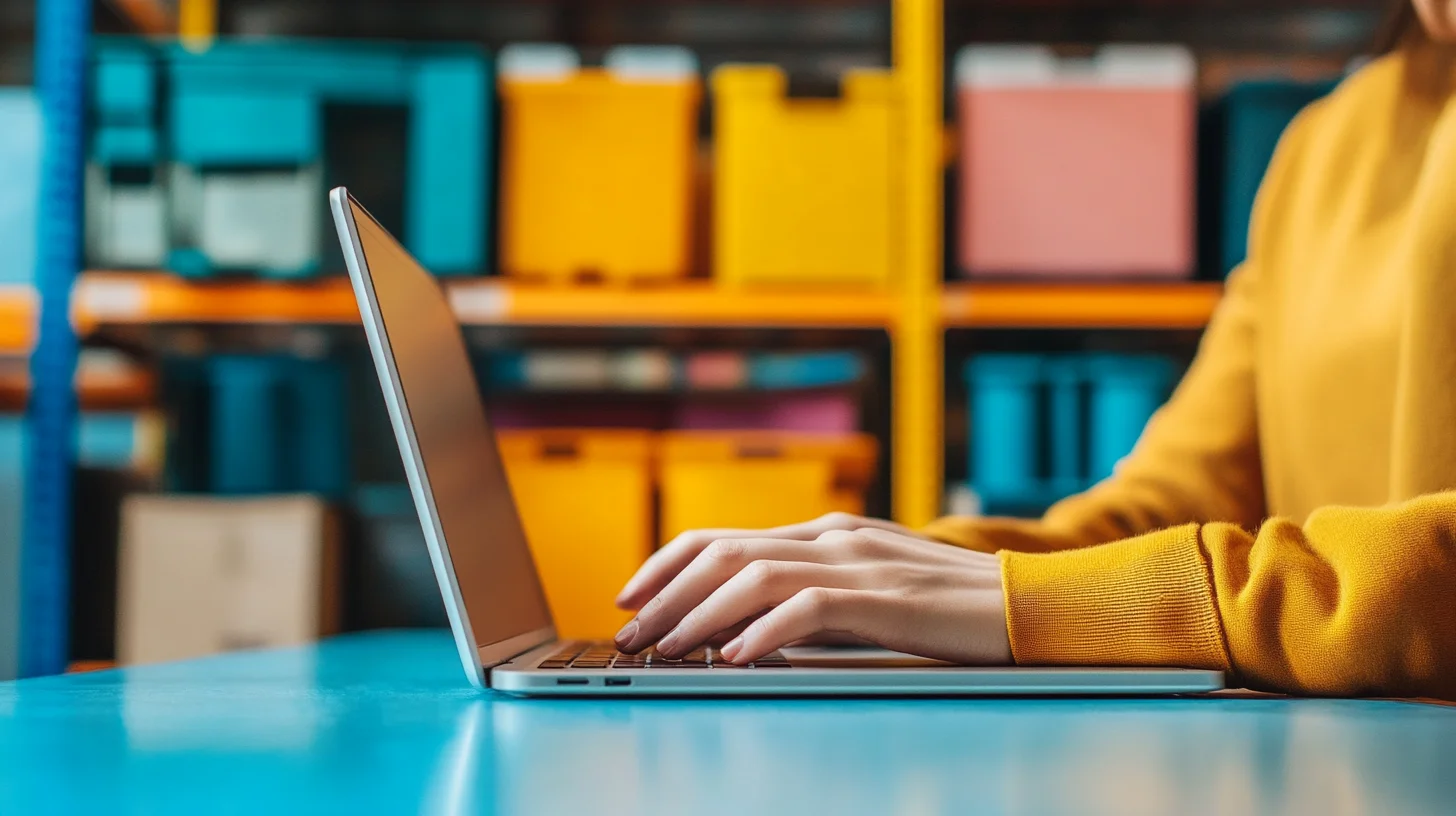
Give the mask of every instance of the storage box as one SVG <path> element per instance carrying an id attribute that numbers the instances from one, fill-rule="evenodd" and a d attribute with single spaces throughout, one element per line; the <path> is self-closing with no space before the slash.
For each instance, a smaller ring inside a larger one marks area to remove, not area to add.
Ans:
<path id="1" fill-rule="evenodd" d="M 335 519 L 320 499 L 302 496 L 242 500 L 161 496 L 133 496 L 125 500 L 122 510 L 117 631 L 118 660 L 128 664 L 186 659 L 238 649 L 293 646 L 307 643 L 338 629 L 338 549 Z"/>
<path id="2" fill-rule="evenodd" d="M 1168 395 L 1177 373 L 1169 359 L 1153 355 L 1053 355 L 989 354 L 973 358 L 965 367 L 969 397 L 970 483 L 982 503 L 993 512 L 1035 512 L 1068 495 L 1084 490 L 1112 474 L 1118 462 L 1133 449 L 1147 422 Z"/>
<path id="3" fill-rule="evenodd" d="M 39 199 L 41 152 L 41 114 L 35 95 L 28 89 L 0 89 L 0 246 L 5 248 L 0 255 L 0 284 L 28 284 L 34 282 L 37 221 Z"/>
<path id="4" fill-rule="evenodd" d="M 1272 79 L 1241 82 L 1232 87 L 1221 102 L 1224 134 L 1221 271 L 1225 275 L 1243 261 L 1246 255 L 1251 213 L 1256 195 L 1282 133 L 1301 109 L 1330 92 L 1338 84 L 1336 80 L 1308 82 Z"/>
<path id="5" fill-rule="evenodd" d="M 1168 46 L 1108 46 L 1088 60 L 1060 59 L 1049 49 L 1035 46 L 976 46 L 961 50 L 956 67 L 959 103 L 960 163 L 959 266 L 970 275 L 1058 275 L 1179 278 L 1190 275 L 1194 264 L 1196 94 L 1194 61 L 1186 49 Z"/>
<path id="6" fill-rule="evenodd" d="M 510 483 L 560 637 L 573 638 L 610 638 L 631 616 L 614 606 L 615 596 L 651 552 L 653 544 L 652 483 L 652 434 L 633 431 L 555 429 L 504 431 L 497 436 Z"/>
<path id="7" fill-rule="evenodd" d="M 661 538 L 665 541 L 686 530 L 704 528 L 764 528 L 805 521 L 833 511 L 864 513 L 864 493 L 876 472 L 877 444 L 873 436 L 858 434 L 813 434 L 766 431 L 709 432 L 679 431 L 661 435 Z"/>
<path id="8" fill-rule="evenodd" d="M 155 48 L 137 39 L 99 38 L 93 52 L 90 103 L 90 135 L 85 182 L 86 253 L 91 264 L 106 268 L 157 268 L 165 262 L 168 249 L 169 231 L 161 139 L 158 54 Z"/>
<path id="9" fill-rule="evenodd" d="M 486 267 L 493 143 L 491 66 L 484 53 L 473 46 L 343 42 L 319 40 L 218 41 L 199 53 L 178 44 L 157 45 L 137 38 L 102 38 L 93 61 L 91 159 L 87 177 L 87 252 L 95 265 L 155 268 L 164 264 L 184 275 L 203 277 L 225 272 L 253 272 L 286 279 L 320 272 L 325 241 L 325 139 L 334 106 L 397 109 L 407 122 L 402 202 L 376 201 L 390 215 L 402 203 L 403 242 L 428 270 L 441 275 L 481 272 Z"/>
<path id="10" fill-rule="evenodd" d="M 501 172 L 501 266 L 504 273 L 563 280 L 589 275 L 610 280 L 657 280 L 683 277 L 691 273 L 693 180 L 701 89 L 694 57 L 681 48 L 618 48 L 608 52 L 605 68 L 578 68 L 576 53 L 562 46 L 516 46 L 505 49 L 500 56 L 500 91 L 503 113 Z"/>
<path id="11" fill-rule="evenodd" d="M 217 355 L 207 361 L 210 385 L 209 448 L 210 490 L 228 495 L 304 491 L 342 499 L 350 483 L 349 413 L 346 402 L 346 378 L 343 366 L 338 362 L 263 355 Z"/>
<path id="12" fill-rule="evenodd" d="M 728 65 L 715 70 L 712 81 L 715 96 L 714 275 L 727 286 L 833 284 L 882 287 L 889 284 L 897 238 L 894 217 L 900 203 L 900 181 L 893 162 L 894 140 L 895 80 L 888 70 L 852 70 L 843 75 L 841 100 L 786 98 L 787 78 L 776 66 Z"/>

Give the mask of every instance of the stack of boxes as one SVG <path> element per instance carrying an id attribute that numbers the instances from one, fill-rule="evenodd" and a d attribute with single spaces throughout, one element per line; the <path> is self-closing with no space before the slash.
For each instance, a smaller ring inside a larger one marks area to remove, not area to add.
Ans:
<path id="1" fill-rule="evenodd" d="M 292 279 L 316 274 L 323 267 L 325 183 L 331 174 L 323 151 L 329 110 L 335 106 L 400 109 L 408 116 L 408 168 L 404 182 L 403 236 L 411 251 L 437 274 L 479 273 L 485 268 L 491 134 L 491 70 L 483 51 L 467 47 L 274 41 L 220 43 L 197 54 L 178 45 L 155 46 L 121 39 L 103 42 L 96 51 L 93 90 L 94 125 L 87 193 L 89 262 L 100 267 L 166 267 L 188 276 L 202 277 L 227 272 L 247 272 Z"/>

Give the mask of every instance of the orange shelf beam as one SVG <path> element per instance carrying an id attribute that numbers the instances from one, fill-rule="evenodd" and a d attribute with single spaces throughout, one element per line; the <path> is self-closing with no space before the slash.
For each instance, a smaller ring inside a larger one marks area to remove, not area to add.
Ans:
<path id="1" fill-rule="evenodd" d="M 947 284 L 942 299 L 942 315 L 946 327 L 973 328 L 1099 328 L 1200 329 L 1206 325 L 1222 295 L 1222 284 L 1206 282 L 1128 284 L 1078 283 L 970 283 Z"/>
<path id="2" fill-rule="evenodd" d="M 78 281 L 73 297 L 76 321 L 83 331 L 96 324 L 213 323 L 299 323 L 303 324 L 356 323 L 359 319 L 354 297 L 346 279 L 335 278 L 303 282 L 232 280 L 199 282 L 164 273 L 87 272 Z"/>
<path id="3" fill-rule="evenodd" d="M 106 371 L 91 371 L 83 367 L 78 373 L 76 379 L 77 392 L 82 409 L 98 411 L 117 411 L 132 410 L 156 404 L 157 391 L 155 376 L 146 370 Z M 20 369 L 0 372 L 0 411 L 19 411 L 25 408 L 29 394 L 29 377 L 26 371 Z"/>
<path id="4" fill-rule="evenodd" d="M 453 306 L 465 325 L 646 327 L 778 327 L 885 328 L 895 324 L 896 299 L 889 293 L 860 290 L 733 290 L 698 281 L 653 287 L 561 286 L 496 279 L 456 279 L 445 284 Z M 75 298 L 77 323 L 84 331 L 98 324 L 274 323 L 345 324 L 359 320 L 353 295 L 346 279 L 332 278 L 314 282 L 221 281 L 200 283 L 164 273 L 88 272 L 78 282 Z M 941 317 L 948 328 L 1200 328 L 1205 325 L 1223 292 L 1219 283 L 1042 283 L 972 282 L 946 284 L 941 299 Z M 0 350 L 27 350 L 33 323 L 34 300 L 27 290 L 0 290 Z"/>
<path id="5" fill-rule="evenodd" d="M 862 290 L 747 290 L 725 289 L 703 280 L 658 287 L 557 286 L 494 280 L 452 282 L 450 290 L 452 304 L 463 323 L 483 325 L 657 326 L 881 328 L 890 325 L 895 303 L 891 294 Z"/>
<path id="6" fill-rule="evenodd" d="M 0 287 L 0 355 L 13 354 L 27 354 L 33 345 L 37 310 L 37 299 L 32 287 L 19 285 Z"/>

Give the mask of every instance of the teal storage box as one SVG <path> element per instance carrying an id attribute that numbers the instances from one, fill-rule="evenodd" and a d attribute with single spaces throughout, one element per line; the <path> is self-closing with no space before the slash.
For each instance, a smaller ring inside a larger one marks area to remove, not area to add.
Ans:
<path id="1" fill-rule="evenodd" d="M 974 357 L 965 367 L 969 399 L 970 485 L 991 512 L 1036 512 L 1111 475 L 1119 461 L 1132 451 L 1148 420 L 1166 399 L 1178 374 L 1172 360 L 1156 355 L 1092 354 L 1049 355 L 991 354 Z"/>
<path id="2" fill-rule="evenodd" d="M 1087 484 L 1093 484 L 1112 475 L 1118 462 L 1133 450 L 1148 421 L 1169 396 L 1177 374 L 1171 360 L 1155 356 L 1099 355 L 1086 360 L 1086 367 L 1090 388 L 1087 457 L 1088 461 Z"/>
<path id="3" fill-rule="evenodd" d="M 97 47 L 94 57 L 95 66 L 92 85 L 93 109 L 106 124 L 153 125 L 158 105 L 156 56 L 152 47 L 123 40 L 105 40 Z"/>
<path id="4" fill-rule="evenodd" d="M 347 494 L 351 474 L 346 378 L 342 364 L 327 360 L 306 360 L 270 355 L 219 355 L 207 360 L 210 409 L 209 425 L 208 490 L 229 495 L 305 492 L 340 500 Z"/>
<path id="5" fill-rule="evenodd" d="M 1300 82 L 1291 80 L 1256 80 L 1234 85 L 1222 101 L 1224 128 L 1224 169 L 1222 219 L 1223 231 L 1221 256 L 1223 274 L 1227 274 L 1246 258 L 1250 218 L 1256 195 L 1283 131 L 1303 108 L 1327 94 L 1337 85 L 1337 81 Z"/>
<path id="6" fill-rule="evenodd" d="M 970 399 L 970 471 L 973 488 L 986 504 L 1036 504 L 1042 500 L 1043 486 L 1042 447 L 1045 436 L 1042 431 L 1042 388 L 1046 373 L 1046 360 L 1039 355 L 989 354 L 976 357 L 967 363 L 965 370 Z"/>
<path id="7" fill-rule="evenodd" d="M 85 184 L 85 244 L 89 263 L 96 267 L 156 269 L 166 262 L 169 231 L 163 167 L 164 147 L 161 131 L 160 67 L 158 49 L 143 41 L 124 38 L 97 38 L 91 57 L 90 133 Z"/>
<path id="8" fill-rule="evenodd" d="M 438 276 L 482 272 L 485 266 L 486 236 L 490 233 L 492 110 L 494 82 L 489 63 L 478 54 L 464 53 L 421 57 L 415 70 L 409 126 L 409 145 L 404 242 L 425 268 Z"/>
<path id="9" fill-rule="evenodd" d="M 0 89 L 0 249 L 0 284 L 30 284 L 34 279 L 41 154 L 41 132 L 40 109 L 34 94 L 28 89 Z"/>
<path id="10" fill-rule="evenodd" d="M 181 222 L 168 264 L 183 274 L 205 276 L 234 270 L 285 278 L 312 276 L 320 270 L 325 216 L 326 112 L 332 106 L 399 108 L 408 118 L 402 240 L 425 268 L 438 275 L 480 273 L 486 265 L 490 229 L 493 80 L 485 52 L 469 46 L 284 40 L 262 43 L 223 41 L 202 54 L 171 46 L 166 52 L 172 97 L 167 120 L 171 148 L 181 168 L 174 178 L 174 210 Z"/>

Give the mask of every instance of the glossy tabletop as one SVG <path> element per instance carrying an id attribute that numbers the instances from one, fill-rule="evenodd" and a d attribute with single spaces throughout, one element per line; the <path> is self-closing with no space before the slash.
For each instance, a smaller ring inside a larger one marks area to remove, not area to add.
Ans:
<path id="1" fill-rule="evenodd" d="M 613 700 L 519 700 L 470 690 L 445 632 L 350 635 L 307 649 L 232 655 L 199 661 L 0 684 L 0 814 L 389 813 L 615 814 L 620 813 L 1028 813 L 1145 813 L 1456 814 L 1456 709 L 1394 702 L 1264 699 Z"/>

